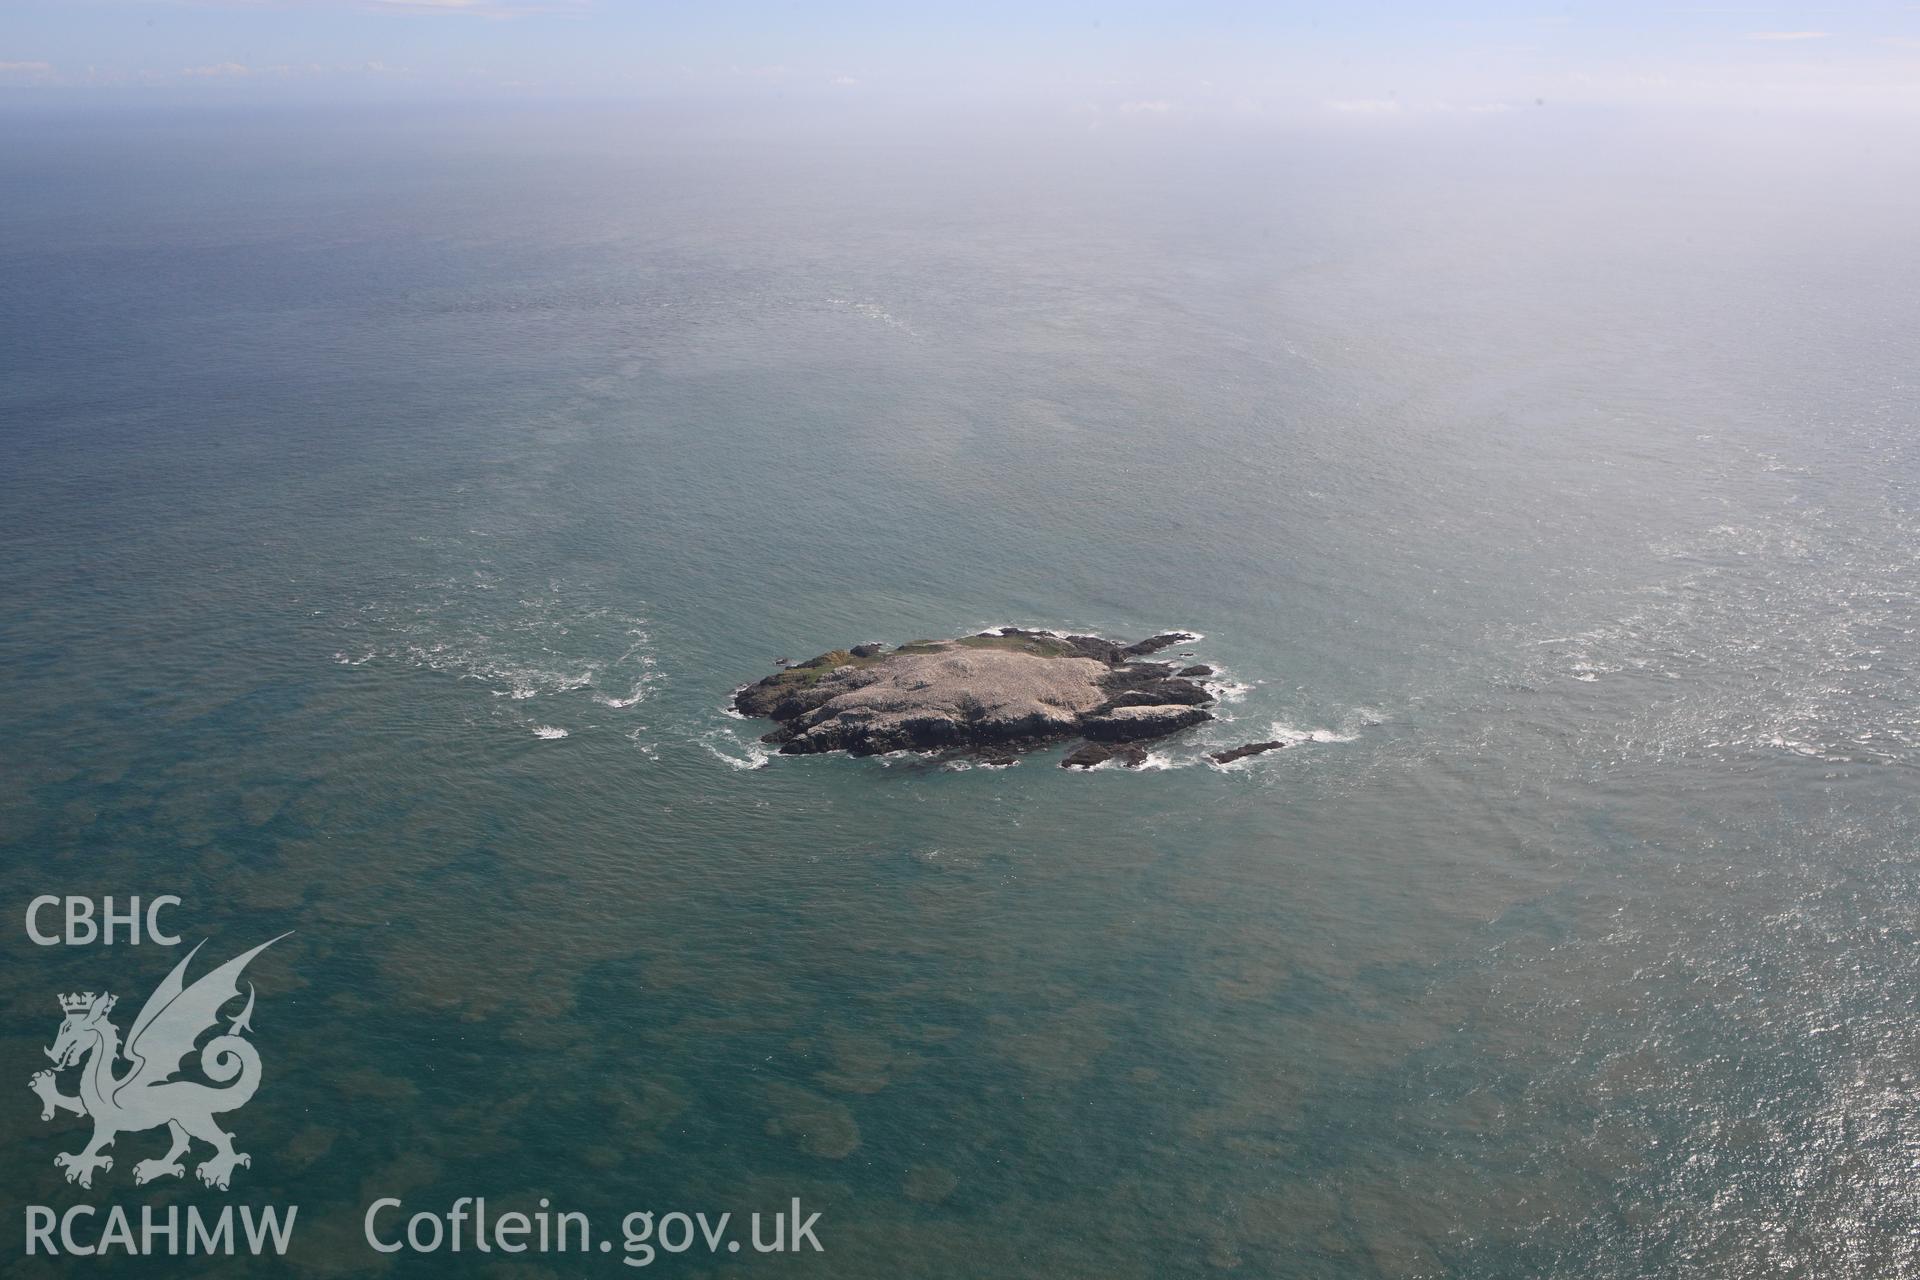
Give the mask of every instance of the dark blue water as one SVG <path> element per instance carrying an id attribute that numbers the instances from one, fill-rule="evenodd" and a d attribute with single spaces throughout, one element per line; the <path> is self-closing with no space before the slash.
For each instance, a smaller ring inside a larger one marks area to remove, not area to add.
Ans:
<path id="1" fill-rule="evenodd" d="M 1914 1167 L 1917 492 L 1915 186 L 1871 147 L 1815 138 L 1778 149 L 1530 119 L 1331 136 L 742 142 L 599 116 L 494 122 L 32 118 L 0 142 L 0 691 L 0 884 L 15 922 L 34 893 L 180 894 L 175 921 L 219 958 L 293 928 L 256 967 L 263 1091 L 230 1122 L 254 1156 L 234 1195 L 302 1206 L 292 1262 L 309 1271 L 473 1274 L 461 1258 L 375 1258 L 360 1237 L 369 1200 L 553 1202 L 612 1223 L 626 1210 L 821 1208 L 822 1256 L 660 1260 L 682 1274 L 1475 1276 L 1902 1275 L 1917 1269 Z M 1137 636 L 1184 626 L 1235 684 L 1228 721 L 1162 747 L 1148 771 L 966 770 L 911 760 L 771 759 L 723 703 L 775 657 L 1010 622 Z M 6 928 L 2 1054 L 25 1081 L 59 1024 L 56 992 L 114 987 L 130 1014 L 177 954 L 36 947 Z M 128 1171 L 160 1138 L 130 1134 L 101 1186 L 69 1188 L 50 1163 L 85 1132 L 21 1091 L 0 1113 L 9 1256 L 24 1204 L 225 1202 L 197 1186 L 134 1189 Z M 1277 735 L 1297 745 L 1222 771 L 1202 751 Z M 557 1274 L 611 1273 L 618 1257 L 542 1259 Z"/>

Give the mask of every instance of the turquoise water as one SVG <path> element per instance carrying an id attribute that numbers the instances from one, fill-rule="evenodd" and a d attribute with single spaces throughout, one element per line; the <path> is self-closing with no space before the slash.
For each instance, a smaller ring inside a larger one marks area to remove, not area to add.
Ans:
<path id="1" fill-rule="evenodd" d="M 254 967 L 266 1084 L 231 1124 L 255 1159 L 231 1195 L 130 1184 L 155 1135 L 131 1136 L 91 1193 L 63 1184 L 50 1161 L 84 1130 L 42 1123 L 25 1088 L 0 1113 L 6 1249 L 23 1274 L 162 1273 L 160 1264 L 19 1261 L 22 1204 L 297 1202 L 296 1270 L 472 1275 L 463 1259 L 372 1255 L 359 1222 L 376 1195 L 440 1210 L 462 1194 L 587 1211 L 821 1209 L 821 1256 L 659 1259 L 666 1272 L 871 1276 L 1885 1276 L 1915 1273 L 1916 708 L 1915 190 L 1867 149 L 1761 150 L 1518 119 L 1392 135 L 757 144 L 689 141 L 604 119 L 488 127 L 186 117 L 154 121 L 37 119 L 0 142 L 0 433 L 0 681 L 0 879 L 13 921 L 35 893 L 180 894 L 175 923 L 219 958 L 296 929 Z M 1018 622 L 1132 637 L 1183 626 L 1237 685 L 1224 723 L 1166 746 L 1148 771 L 966 770 L 913 760 L 770 759 L 723 704 L 778 656 Z M 130 1011 L 178 957 L 161 949 L 38 948 L 4 928 L 4 1057 L 25 1081 L 55 1034 L 55 992 L 113 986 Z M 1299 745 L 1222 771 L 1203 749 L 1282 734 Z M 540 1259 L 556 1275 L 612 1273 L 618 1257 Z"/>

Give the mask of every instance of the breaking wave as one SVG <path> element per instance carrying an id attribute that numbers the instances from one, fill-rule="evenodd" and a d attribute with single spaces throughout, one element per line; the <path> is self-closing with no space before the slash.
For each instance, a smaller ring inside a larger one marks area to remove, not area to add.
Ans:
<path id="1" fill-rule="evenodd" d="M 585 695 L 602 707 L 624 712 L 648 700 L 662 681 L 645 617 L 593 601 L 590 590 L 556 579 L 542 589 L 522 592 L 505 590 L 497 575 L 481 568 L 470 573 L 420 581 L 406 598 L 364 601 L 338 620 L 340 628 L 353 636 L 333 657 L 337 664 L 389 663 L 481 684 L 494 696 L 512 703 Z"/>
<path id="2" fill-rule="evenodd" d="M 703 734 L 699 740 L 702 747 L 717 759 L 737 770 L 754 770 L 767 767 L 777 752 L 758 741 L 744 741 L 729 729 L 722 728 Z"/>

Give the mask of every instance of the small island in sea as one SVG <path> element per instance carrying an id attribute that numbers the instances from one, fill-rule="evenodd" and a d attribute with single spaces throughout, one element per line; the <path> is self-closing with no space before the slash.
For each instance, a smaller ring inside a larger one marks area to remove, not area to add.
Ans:
<path id="1" fill-rule="evenodd" d="M 1011 764 L 1019 753 L 1078 739 L 1085 740 L 1060 762 L 1067 767 L 1091 767 L 1111 761 L 1134 767 L 1147 760 L 1146 743 L 1211 720 L 1215 694 L 1199 681 L 1214 673 L 1210 667 L 1141 660 L 1161 650 L 1198 638 L 1186 632 L 1167 632 L 1130 644 L 1093 636 L 1067 635 L 1009 627 L 953 639 L 915 641 L 892 648 L 871 642 L 825 653 L 736 690 L 732 704 L 739 714 L 777 722 L 762 739 L 787 755 L 831 752 L 870 755 L 902 751 L 967 753 L 993 764 Z"/>

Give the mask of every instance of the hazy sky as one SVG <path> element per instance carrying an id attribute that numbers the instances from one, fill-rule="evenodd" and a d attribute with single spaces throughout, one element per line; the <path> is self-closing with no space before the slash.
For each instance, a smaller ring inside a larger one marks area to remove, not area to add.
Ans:
<path id="1" fill-rule="evenodd" d="M 635 0 L 0 0 L 0 101 L 146 97 L 361 101 L 398 97 L 675 99 L 837 103 L 857 111 L 988 103 L 1121 128 L 1186 117 L 1320 114 L 1384 119 L 1553 106 L 1617 106 L 1651 110 L 1820 111 L 1920 117 L 1920 2 L 1814 5 L 1525 2 L 1178 3 L 933 0 L 928 3 L 642 3 Z"/>

